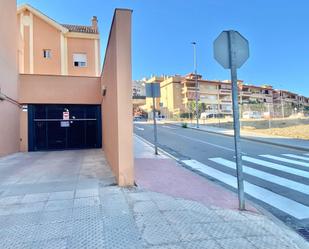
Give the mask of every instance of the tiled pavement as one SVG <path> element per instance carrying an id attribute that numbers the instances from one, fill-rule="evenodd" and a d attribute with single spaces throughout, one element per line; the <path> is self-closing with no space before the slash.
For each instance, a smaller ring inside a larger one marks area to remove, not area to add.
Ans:
<path id="1" fill-rule="evenodd" d="M 199 203 L 169 196 L 136 188 L 125 189 L 114 186 L 114 179 L 100 150 L 49 152 L 22 154 L 0 159 L 0 249 L 7 249 L 31 248 L 36 249 L 84 248 L 147 249 L 179 249 L 254 248 L 273 249 L 290 248 L 307 248 L 308 244 L 293 232 L 282 227 L 262 215 L 250 212 L 243 212 L 211 206 L 207 207 Z"/>

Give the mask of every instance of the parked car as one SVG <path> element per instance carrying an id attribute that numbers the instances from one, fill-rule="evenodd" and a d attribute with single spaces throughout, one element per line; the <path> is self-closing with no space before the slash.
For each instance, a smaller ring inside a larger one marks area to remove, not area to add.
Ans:
<path id="1" fill-rule="evenodd" d="M 143 116 L 135 116 L 133 119 L 133 121 L 147 121 L 147 118 Z"/>
<path id="2" fill-rule="evenodd" d="M 262 114 L 260 112 L 256 111 L 245 111 L 242 116 L 244 119 L 260 119 L 262 118 Z"/>
<path id="3" fill-rule="evenodd" d="M 201 112 L 200 118 L 202 119 L 217 118 L 225 118 L 225 115 L 221 113 L 209 113 L 203 112 L 202 114 Z"/>
<path id="4" fill-rule="evenodd" d="M 165 120 L 166 117 L 163 115 L 158 115 L 156 118 L 157 121 L 160 121 Z"/>

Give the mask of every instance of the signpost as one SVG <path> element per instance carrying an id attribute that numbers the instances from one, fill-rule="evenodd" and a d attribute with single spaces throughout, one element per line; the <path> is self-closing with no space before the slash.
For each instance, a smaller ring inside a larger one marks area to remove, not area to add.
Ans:
<path id="1" fill-rule="evenodd" d="M 160 96 L 160 83 L 146 83 L 145 88 L 146 86 L 146 97 L 148 98 L 152 98 L 153 100 L 153 112 L 154 130 L 154 138 L 155 154 L 158 155 L 157 142 L 157 132 L 156 117 L 155 102 L 155 98 L 159 98 Z"/>
<path id="2" fill-rule="evenodd" d="M 237 175 L 238 196 L 239 202 L 239 209 L 244 211 L 245 207 L 244 192 L 243 173 L 241 152 L 240 141 L 240 126 L 239 115 L 238 96 L 237 73 L 237 69 L 241 67 L 246 61 L 249 57 L 249 44 L 247 40 L 237 31 L 230 30 L 228 31 L 223 31 L 214 42 L 214 57 L 218 63 L 222 65 L 226 69 L 231 69 L 232 95 L 233 110 L 234 132 L 234 138 L 236 159 Z"/>
<path id="3" fill-rule="evenodd" d="M 69 115 L 69 111 L 64 111 L 63 114 L 63 120 L 69 120 L 70 119 Z"/>

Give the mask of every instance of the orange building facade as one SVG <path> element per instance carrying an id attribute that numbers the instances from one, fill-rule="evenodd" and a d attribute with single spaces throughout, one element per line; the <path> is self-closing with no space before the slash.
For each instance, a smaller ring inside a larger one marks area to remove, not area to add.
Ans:
<path id="1" fill-rule="evenodd" d="M 132 82 L 131 47 L 131 19 L 132 11 L 125 9 L 116 9 L 114 15 L 102 69 L 100 65 L 100 40 L 96 17 L 92 17 L 91 26 L 60 24 L 29 5 L 23 5 L 17 8 L 15 0 L 2 0 L 0 4 L 0 8 L 5 10 L 6 15 L 0 17 L 0 33 L 4 34 L 0 48 L 0 118 L 6 122 L 0 122 L 0 157 L 16 152 L 95 148 L 102 148 L 108 162 L 121 186 L 129 186 L 134 184 L 132 116 L 132 99 L 131 86 Z M 5 24 L 5 20 L 13 21 Z"/>

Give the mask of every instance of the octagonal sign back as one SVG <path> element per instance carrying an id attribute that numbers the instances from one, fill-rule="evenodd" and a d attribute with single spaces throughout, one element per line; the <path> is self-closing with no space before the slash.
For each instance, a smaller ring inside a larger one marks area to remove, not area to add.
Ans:
<path id="1" fill-rule="evenodd" d="M 235 67 L 240 68 L 246 61 L 249 57 L 249 43 L 239 32 L 235 31 L 223 31 L 214 42 L 214 57 L 218 63 L 224 67 L 225 69 L 229 69 L 231 68 L 230 49 L 235 52 L 233 53 L 234 59 Z"/>

